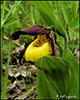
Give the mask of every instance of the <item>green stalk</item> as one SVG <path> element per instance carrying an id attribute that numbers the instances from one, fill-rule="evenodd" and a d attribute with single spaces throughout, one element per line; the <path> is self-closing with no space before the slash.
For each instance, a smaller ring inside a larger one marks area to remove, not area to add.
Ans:
<path id="1" fill-rule="evenodd" d="M 3 40 L 2 29 L 1 30 L 1 84 L 2 82 L 2 52 L 3 44 Z"/>
<path id="2" fill-rule="evenodd" d="M 28 1 L 24 1 L 26 2 L 26 27 L 27 29 L 28 20 L 27 22 L 28 12 Z M 28 42 L 27 37 L 28 39 L 28 35 L 26 35 L 26 42 Z"/>
<path id="3" fill-rule="evenodd" d="M 3 9 L 2 13 L 3 11 L 2 16 L 2 22 L 3 24 L 4 16 L 5 4 L 6 1 L 4 1 L 3 4 Z"/>
<path id="4" fill-rule="evenodd" d="M 9 67 L 10 57 L 11 51 L 12 47 L 11 49 L 12 41 L 10 41 L 9 46 L 8 50 L 9 48 L 8 53 L 8 58 L 6 68 L 5 73 L 5 77 L 3 85 L 3 91 L 2 89 L 1 99 L 6 99 L 7 88 L 8 80 Z M 12 32 L 11 31 L 11 33 L 12 33 Z"/>
<path id="5" fill-rule="evenodd" d="M 35 23 L 33 13 L 33 6 L 31 6 L 31 19 L 33 26 Z"/>
<path id="6" fill-rule="evenodd" d="M 67 51 L 67 38 L 64 38 L 64 47 L 63 54 L 63 58 L 66 59 Z"/>
<path id="7" fill-rule="evenodd" d="M 19 19 L 18 15 L 19 9 L 19 4 L 17 7 L 17 10 L 16 14 L 18 22 L 17 23 L 19 27 Z"/>
<path id="8" fill-rule="evenodd" d="M 25 100 L 25 96 L 26 96 L 33 90 L 34 90 L 35 87 L 36 89 L 36 85 L 34 86 L 27 92 L 18 99 L 20 99 L 24 98 Z"/>
<path id="9" fill-rule="evenodd" d="M 27 17 L 28 13 L 28 1 L 26 1 L 26 28 L 27 26 L 27 19 L 28 15 Z"/>
<path id="10" fill-rule="evenodd" d="M 2 54 L 3 42 L 3 37 L 2 28 L 1 31 L 1 84 L 2 82 Z M 3 22 L 4 18 L 4 16 L 5 4 L 6 1 L 3 2 L 3 6 L 2 17 L 2 21 L 1 22 Z M 1 24 L 2 27 L 2 23 Z"/>
<path id="11" fill-rule="evenodd" d="M 17 78 L 15 74 L 14 68 L 12 66 L 12 69 L 14 73 L 14 75 L 16 79 L 18 85 L 22 95 L 23 95 L 23 93 L 19 83 Z"/>
<path id="12" fill-rule="evenodd" d="M 27 75 L 28 67 L 28 63 L 26 63 L 26 84 L 28 79 Z M 26 85 L 26 92 L 27 90 L 27 83 Z"/>
<path id="13" fill-rule="evenodd" d="M 2 68 L 2 54 L 3 42 L 2 30 L 1 28 L 1 47 L 0 45 L 1 49 L 1 86 L 2 84 L 2 75 L 3 77 Z"/>

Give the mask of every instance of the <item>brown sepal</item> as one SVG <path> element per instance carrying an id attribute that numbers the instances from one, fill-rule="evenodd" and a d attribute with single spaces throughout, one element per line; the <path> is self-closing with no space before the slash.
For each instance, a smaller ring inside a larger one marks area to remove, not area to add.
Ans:
<path id="1" fill-rule="evenodd" d="M 12 34 L 6 41 L 7 43 L 7 41 L 16 40 L 18 39 L 20 35 L 28 35 L 26 34 L 30 35 L 37 36 L 35 35 L 48 34 L 52 31 L 51 30 L 43 27 L 44 26 L 38 25 L 33 25 L 33 26 L 26 28 L 20 31 L 18 31 Z"/>

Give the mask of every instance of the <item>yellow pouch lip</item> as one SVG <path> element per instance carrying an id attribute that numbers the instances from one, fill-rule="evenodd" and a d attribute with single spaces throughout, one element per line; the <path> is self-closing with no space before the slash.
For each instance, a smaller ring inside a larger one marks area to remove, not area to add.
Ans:
<path id="1" fill-rule="evenodd" d="M 51 55 L 52 53 L 51 41 L 49 37 L 45 42 L 40 45 L 37 41 L 38 41 L 38 38 L 34 40 L 27 48 L 25 52 L 25 57 L 26 61 L 30 61 L 35 62 L 39 59 L 37 58 L 43 57 L 41 56 Z"/>

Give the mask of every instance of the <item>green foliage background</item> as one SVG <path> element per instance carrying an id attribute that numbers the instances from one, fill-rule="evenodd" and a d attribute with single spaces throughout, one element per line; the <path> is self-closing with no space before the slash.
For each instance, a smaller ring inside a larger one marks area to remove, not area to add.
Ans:
<path id="1" fill-rule="evenodd" d="M 9 42 L 9 43 L 5 45 L 4 43 L 5 39 L 4 36 L 8 37 L 14 32 L 26 28 L 35 24 L 39 24 L 51 29 L 52 31 L 52 33 L 56 34 L 57 38 L 57 43 L 59 51 L 60 56 L 59 58 L 51 57 L 52 56 L 40 58 L 36 63 L 35 66 L 40 69 L 38 69 L 37 85 L 36 86 L 37 90 L 38 98 L 49 99 L 59 99 L 55 96 L 58 95 L 66 95 L 71 96 L 76 95 L 78 99 L 79 97 L 79 64 L 77 60 L 75 59 L 74 54 L 74 53 L 77 47 L 78 50 L 79 40 L 79 1 L 1 1 L 1 84 L 3 84 L 2 95 L 1 93 L 2 99 L 6 98 L 6 94 L 8 81 L 8 73 L 9 69 L 10 55 L 12 50 L 12 46 L 16 47 L 15 43 L 13 42 Z M 8 58 L 4 82 L 2 79 L 3 74 L 2 71 L 3 62 L 2 59 L 4 58 Z M 26 40 L 24 39 L 23 44 L 23 46 L 25 42 L 27 42 L 33 38 L 33 36 L 26 35 L 28 36 L 21 36 L 21 37 L 26 38 Z M 4 51 L 8 52 L 8 55 L 3 55 L 2 51 Z M 56 72 L 53 73 L 52 70 L 53 72 L 56 68 Z M 75 36 L 76 40 L 75 42 L 74 38 Z M 71 68 L 67 69 L 67 66 Z M 9 46 L 11 48 L 8 50 Z M 79 56 L 76 57 L 79 59 Z M 56 62 L 56 64 L 53 63 Z M 58 77 L 56 76 L 57 74 L 58 76 Z M 63 80 L 62 78 L 63 76 Z M 61 82 L 60 80 L 61 78 Z"/>

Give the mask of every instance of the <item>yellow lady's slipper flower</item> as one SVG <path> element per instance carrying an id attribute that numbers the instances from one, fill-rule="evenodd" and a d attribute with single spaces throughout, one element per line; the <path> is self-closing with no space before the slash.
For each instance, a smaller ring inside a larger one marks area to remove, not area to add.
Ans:
<path id="1" fill-rule="evenodd" d="M 35 41 L 32 42 L 27 48 L 25 52 L 25 57 L 26 61 L 30 61 L 35 62 L 41 57 L 43 56 L 50 55 L 52 54 L 52 50 L 51 43 L 52 42 L 51 39 L 46 36 L 46 34 L 42 34 L 44 35 L 38 35 L 36 40 L 35 38 Z"/>
<path id="2" fill-rule="evenodd" d="M 19 59 L 21 64 L 21 60 L 25 52 L 25 57 L 26 61 L 35 62 L 41 57 L 48 55 L 52 55 L 51 54 L 57 57 L 59 56 L 59 55 L 56 44 L 55 43 L 53 34 L 52 34 L 50 29 L 44 28 L 43 26 L 39 25 L 33 25 L 33 26 L 26 28 L 20 31 L 18 31 L 12 34 L 6 41 L 15 40 L 19 38 L 19 35 L 27 35 L 25 34 L 36 36 L 33 38 L 35 39 L 25 44 L 25 48 L 23 50 L 20 54 L 20 58 Z"/>

